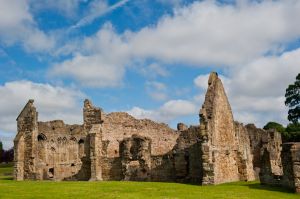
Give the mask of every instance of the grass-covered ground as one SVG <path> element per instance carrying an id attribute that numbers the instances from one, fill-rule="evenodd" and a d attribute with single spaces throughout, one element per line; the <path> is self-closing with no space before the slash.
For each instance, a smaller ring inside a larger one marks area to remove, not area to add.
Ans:
<path id="1" fill-rule="evenodd" d="M 13 181 L 11 177 L 12 169 L 11 165 L 7 166 L 2 165 L 0 168 L 0 198 L 10 199 L 11 198 L 18 198 L 22 199 L 31 198 L 48 198 L 52 199 L 59 198 L 70 198 L 74 199 L 83 198 L 101 198 L 105 199 L 114 198 L 123 198 L 127 199 L 132 198 L 162 198 L 166 199 L 185 198 L 210 199 L 210 198 L 221 199 L 253 199 L 257 198 L 262 199 L 300 199 L 300 195 L 289 192 L 285 189 L 260 185 L 258 182 L 243 182 L 231 183 L 214 186 L 205 186 L 171 183 L 139 182 L 53 182 L 45 181 L 41 182 L 35 181 L 27 181 L 19 182 Z"/>

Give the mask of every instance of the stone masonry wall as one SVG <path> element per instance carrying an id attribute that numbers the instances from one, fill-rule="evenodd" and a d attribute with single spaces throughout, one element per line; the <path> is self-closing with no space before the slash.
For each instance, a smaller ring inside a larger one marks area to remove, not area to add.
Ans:
<path id="1" fill-rule="evenodd" d="M 240 180 L 247 181 L 251 181 L 256 179 L 254 170 L 253 165 L 253 156 L 250 145 L 250 140 L 248 132 L 246 128 L 243 124 L 236 122 L 235 123 L 235 130 L 236 142 L 238 147 L 237 156 L 237 160 L 239 175 Z"/>
<path id="2" fill-rule="evenodd" d="M 147 119 L 143 120 L 138 120 L 126 113 L 117 112 L 104 115 L 104 119 L 102 131 L 103 152 L 102 153 L 104 161 L 102 167 L 103 167 L 102 174 L 104 180 L 119 180 L 123 179 L 121 164 L 120 145 L 122 141 L 132 137 L 134 135 L 151 138 L 151 179 L 155 181 L 173 181 L 172 175 L 174 174 L 173 165 L 171 158 L 171 151 L 176 144 L 177 139 L 180 133 L 163 124 L 159 124 Z"/>
<path id="3" fill-rule="evenodd" d="M 283 144 L 282 158 L 283 168 L 283 174 L 281 182 L 281 185 L 290 189 L 291 189 L 297 193 L 300 193 L 300 144 L 299 142 L 297 143 L 287 143 Z"/>
<path id="4" fill-rule="evenodd" d="M 202 152 L 203 184 L 217 184 L 226 182 L 239 181 L 239 175 L 237 161 L 237 145 L 235 135 L 235 129 L 233 117 L 230 106 L 221 81 L 216 73 L 211 73 L 208 82 L 208 87 L 204 103 L 200 112 L 200 125 L 202 140 Z"/>
<path id="5" fill-rule="evenodd" d="M 15 162 L 14 175 L 16 180 L 31 179 L 35 179 L 36 149 L 35 141 L 37 134 L 37 126 L 38 114 L 35 107 L 33 105 L 34 100 L 29 100 L 25 107 L 21 112 L 17 119 L 17 124 L 18 132 L 14 141 L 14 158 L 15 156 L 14 164 Z"/>
<path id="6" fill-rule="evenodd" d="M 38 114 L 32 100 L 28 102 L 17 118 L 18 132 L 14 141 L 15 157 L 14 175 L 16 180 L 32 179 L 37 180 L 127 180 L 150 181 L 166 181 L 204 184 L 217 184 L 242 180 L 247 181 L 256 179 L 259 172 L 262 183 L 277 183 L 282 175 L 282 170 L 280 154 L 281 150 L 281 139 L 280 134 L 270 131 L 265 131 L 257 128 L 253 125 L 244 125 L 234 121 L 230 105 L 221 81 L 216 73 L 211 73 L 208 82 L 208 88 L 200 114 L 200 126 L 188 126 L 179 122 L 177 131 L 162 123 L 158 123 L 147 119 L 137 119 L 124 112 L 117 112 L 105 114 L 101 108 L 96 107 L 88 100 L 84 101 L 82 125 L 69 125 L 60 120 L 45 122 L 38 122 Z M 295 188 L 299 185 L 298 180 L 298 148 L 293 146 L 289 157 L 292 162 L 286 163 L 287 173 L 294 176 Z"/>

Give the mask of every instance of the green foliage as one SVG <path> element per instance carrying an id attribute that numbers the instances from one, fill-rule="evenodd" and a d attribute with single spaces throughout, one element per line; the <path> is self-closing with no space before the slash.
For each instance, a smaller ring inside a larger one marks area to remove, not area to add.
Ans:
<path id="1" fill-rule="evenodd" d="M 288 124 L 288 126 L 286 128 L 281 124 L 274 122 L 269 122 L 262 128 L 266 130 L 273 129 L 274 129 L 282 134 L 283 142 L 300 142 L 300 123 L 294 123 Z"/>
<path id="2" fill-rule="evenodd" d="M 276 129 L 275 130 L 281 133 L 284 133 L 286 129 L 284 128 L 286 127 L 282 127 L 284 126 L 280 124 L 275 122 L 269 122 L 262 128 L 266 130 L 272 129 Z"/>
<path id="3" fill-rule="evenodd" d="M 0 142 L 0 164 L 2 161 L 3 149 L 3 145 L 1 141 Z"/>
<path id="4" fill-rule="evenodd" d="M 289 107 L 288 116 L 288 120 L 294 123 L 297 123 L 300 119 L 300 73 L 299 73 L 296 78 L 296 80 L 294 83 L 294 84 L 289 85 L 286 91 L 285 98 L 286 96 L 285 105 Z"/>
<path id="5" fill-rule="evenodd" d="M 282 199 L 299 199 L 299 196 L 283 188 L 264 185 L 262 185 L 258 182 L 242 182 L 228 183 L 215 186 L 203 186 L 187 184 L 173 183 L 147 182 L 127 182 L 123 181 L 89 182 L 71 182 L 27 181 L 18 182 L 13 180 L 8 174 L 12 175 L 12 167 L 0 167 L 0 198 L 7 198 L 11 199 L 16 198 L 20 198 L 24 199 L 31 198 L 47 199 L 66 198 L 92 198 L 103 198 L 107 199 L 114 198 L 138 199 L 143 198 L 160 198 L 179 199 L 183 198 L 187 199 L 192 198 L 199 199 L 209 199 L 213 198 L 224 199 L 262 199 L 260 198 L 269 199 L 279 198 Z"/>
<path id="6" fill-rule="evenodd" d="M 292 123 L 288 125 L 286 129 L 285 136 L 287 140 L 287 141 L 292 142 L 300 142 L 300 123 Z"/>

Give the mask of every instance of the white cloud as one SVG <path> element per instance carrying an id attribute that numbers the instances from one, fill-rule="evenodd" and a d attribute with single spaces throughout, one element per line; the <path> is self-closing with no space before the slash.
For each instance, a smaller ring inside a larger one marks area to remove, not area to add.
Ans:
<path id="1" fill-rule="evenodd" d="M 120 86 L 125 72 L 125 66 L 127 61 L 127 56 L 128 50 L 127 46 L 122 43 L 120 38 L 114 33 L 111 24 L 106 24 L 95 36 L 88 38 L 84 39 L 81 45 L 81 52 L 73 55 L 72 59 L 64 61 L 65 62 L 55 64 L 49 73 L 53 76 L 70 76 L 79 81 L 82 85 L 86 86 L 95 87 L 113 87 Z"/>
<path id="2" fill-rule="evenodd" d="M 105 57 L 95 55 L 89 56 L 83 56 L 79 54 L 71 60 L 66 61 L 60 64 L 56 65 L 51 73 L 54 74 L 58 74 L 62 76 L 66 74 L 73 77 L 81 82 L 84 86 L 95 87 L 115 87 L 121 84 L 121 80 L 124 74 L 124 69 L 118 65 L 114 65 L 114 63 L 104 63 L 106 59 Z"/>
<path id="3" fill-rule="evenodd" d="M 16 133 L 16 119 L 18 115 L 29 99 L 35 99 L 35 105 L 39 114 L 39 120 L 44 121 L 56 119 L 63 119 L 67 123 L 82 123 L 82 107 L 81 102 L 84 94 L 77 90 L 71 88 L 67 88 L 54 86 L 47 84 L 36 83 L 28 81 L 14 81 L 12 82 L 8 82 L 0 86 L 0 111 L 1 109 L 0 118 L 0 131 L 1 133 L 0 140 L 2 140 L 4 136 L 5 140 L 4 144 L 6 148 L 13 146 L 12 145 L 12 141 Z"/>
<path id="4" fill-rule="evenodd" d="M 220 4 L 215 1 L 207 1 L 195 2 L 185 7 L 176 9 L 173 15 L 166 15 L 161 18 L 156 25 L 147 26 L 136 32 L 126 31 L 122 34 L 118 34 L 107 24 L 102 27 L 95 36 L 83 39 L 73 51 L 74 56 L 70 60 L 63 63 L 65 70 L 54 73 L 58 75 L 70 76 L 80 81 L 84 84 L 88 85 L 91 83 L 86 83 L 88 76 L 82 79 L 81 70 L 76 71 L 72 70 L 73 64 L 78 59 L 77 55 L 93 60 L 98 56 L 98 66 L 92 65 L 91 68 L 86 64 L 85 71 L 94 71 L 94 68 L 98 67 L 100 71 L 103 66 L 109 66 L 113 71 L 117 70 L 121 70 L 121 75 L 112 78 L 115 82 L 107 84 L 107 86 L 118 85 L 122 80 L 123 74 L 126 70 L 126 66 L 135 64 L 137 60 L 154 60 L 157 64 L 174 63 L 182 63 L 195 65 L 202 67 L 210 65 L 233 68 L 242 67 L 258 59 L 266 54 L 281 53 L 287 43 L 292 41 L 300 37 L 300 26 L 298 18 L 300 18 L 300 1 L 295 0 L 277 1 L 265 1 L 259 2 L 241 1 L 236 5 Z M 95 74 L 89 73 L 92 79 L 96 80 L 103 83 L 106 79 L 98 72 L 98 79 Z M 162 76 L 167 74 L 158 67 L 154 66 L 153 71 L 158 72 Z M 61 64 L 56 64 L 55 71 L 59 66 Z M 99 82 L 100 87 L 106 86 Z"/>
<path id="5" fill-rule="evenodd" d="M 245 63 L 266 53 L 277 49 L 286 42 L 295 39 L 300 36 L 300 28 L 298 20 L 294 20 L 300 17 L 300 1 L 288 0 L 286 1 L 264 1 L 260 3 L 248 3 L 242 6 L 224 5 L 219 5 L 213 1 L 195 2 L 190 6 L 176 10 L 174 16 L 163 16 L 156 26 L 146 27 L 139 31 L 130 35 L 128 42 L 132 50 L 132 54 L 137 57 L 152 58 L 167 62 L 181 62 L 199 65 L 206 64 L 223 65 L 235 65 Z"/>
<path id="6" fill-rule="evenodd" d="M 138 107 L 134 107 L 130 110 L 127 111 L 129 114 L 137 118 L 142 119 L 148 118 L 158 122 L 169 122 L 177 118 L 184 116 L 195 115 L 197 118 L 196 114 L 198 113 L 198 108 L 193 102 L 185 100 L 170 100 L 162 105 L 161 107 L 155 110 L 149 110 Z"/>
<path id="7" fill-rule="evenodd" d="M 8 0 L 10 1 L 4 0 L 0 0 L 0 42 L 6 45 L 10 45 L 19 42 L 22 44 L 27 51 L 44 51 L 52 49 L 55 45 L 55 42 L 54 38 L 46 34 L 38 28 L 36 23 L 33 17 L 29 11 L 28 1 Z"/>
<path id="8" fill-rule="evenodd" d="M 245 123 L 254 123 L 261 127 L 270 121 L 276 121 L 286 125 L 287 121 L 287 109 L 284 104 L 285 97 L 284 99 L 285 90 L 289 84 L 293 83 L 297 74 L 300 72 L 300 48 L 289 52 L 286 52 L 279 56 L 269 56 L 260 58 L 251 62 L 246 65 L 235 68 L 229 71 L 226 77 L 220 76 L 223 82 L 225 89 L 227 92 L 234 114 L 235 119 Z M 195 85 L 205 91 L 207 86 L 208 74 L 204 75 L 199 75 L 194 81 Z M 198 97 L 203 100 L 203 94 Z"/>

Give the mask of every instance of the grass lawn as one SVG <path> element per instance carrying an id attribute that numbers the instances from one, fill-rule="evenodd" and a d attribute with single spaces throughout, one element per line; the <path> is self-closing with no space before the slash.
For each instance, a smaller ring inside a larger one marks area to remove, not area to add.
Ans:
<path id="1" fill-rule="evenodd" d="M 300 199 L 300 195 L 288 192 L 285 189 L 260 185 L 259 182 L 244 182 L 230 183 L 214 186 L 204 186 L 173 183 L 136 182 L 117 182 L 113 181 L 107 182 L 54 182 L 44 181 L 40 182 L 36 181 L 27 181 L 19 182 L 13 181 L 11 177 L 12 167 L 2 165 L 0 168 L 0 198 L 10 199 L 11 198 L 18 198 L 22 199 L 31 198 L 48 198 L 52 199 L 59 198 L 70 198 L 74 199 L 81 198 L 123 198 L 127 199 L 134 198 L 165 198 L 163 199 L 187 198 L 208 199 L 212 198 L 219 199 L 253 199 L 257 198 L 262 199 L 272 199 L 276 198 L 281 199 L 291 199 L 295 198 Z"/>

